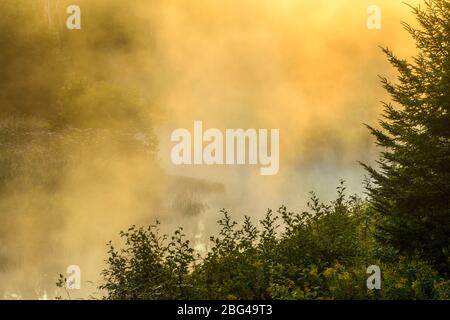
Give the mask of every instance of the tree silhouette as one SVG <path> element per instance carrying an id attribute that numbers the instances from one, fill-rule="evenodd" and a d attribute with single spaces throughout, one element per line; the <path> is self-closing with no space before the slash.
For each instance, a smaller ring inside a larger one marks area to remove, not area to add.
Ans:
<path id="1" fill-rule="evenodd" d="M 382 77 L 382 84 L 390 95 L 393 103 L 384 103 L 384 112 L 380 121 L 381 130 L 368 126 L 377 141 L 377 145 L 383 147 L 377 169 L 364 164 L 375 184 L 368 188 L 372 202 L 380 219 L 377 236 L 380 240 L 393 246 L 405 254 L 411 255 L 418 253 L 424 258 L 437 266 L 440 271 L 448 271 L 448 253 L 450 241 L 450 118 L 449 114 L 450 102 L 450 2 L 446 0 L 427 0 L 424 7 L 411 7 L 420 27 L 414 28 L 404 22 L 403 25 L 415 40 L 418 52 L 411 62 L 398 58 L 387 48 L 383 49 L 389 61 L 399 72 L 398 83 L 393 83 Z"/>

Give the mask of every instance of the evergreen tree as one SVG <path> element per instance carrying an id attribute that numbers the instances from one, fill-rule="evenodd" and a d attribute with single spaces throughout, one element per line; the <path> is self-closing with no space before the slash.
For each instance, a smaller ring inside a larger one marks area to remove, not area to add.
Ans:
<path id="1" fill-rule="evenodd" d="M 388 48 L 383 49 L 389 61 L 399 72 L 398 83 L 393 83 L 382 77 L 383 86 L 391 96 L 392 103 L 384 103 L 384 112 L 380 121 L 381 130 L 368 126 L 377 141 L 377 145 L 383 147 L 377 169 L 364 164 L 374 182 L 368 189 L 374 207 L 379 215 L 378 239 L 409 255 L 418 253 L 424 258 L 437 266 L 440 271 L 445 272 L 449 270 L 448 255 L 450 240 L 450 42 L 450 0 L 425 0 L 425 8 L 411 7 L 420 25 L 414 28 L 403 22 L 405 28 L 415 40 L 418 53 L 409 61 L 398 58 Z"/>

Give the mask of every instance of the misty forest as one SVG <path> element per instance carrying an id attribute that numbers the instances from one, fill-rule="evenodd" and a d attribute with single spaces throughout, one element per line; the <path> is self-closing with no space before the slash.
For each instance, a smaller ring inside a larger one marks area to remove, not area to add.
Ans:
<path id="1" fill-rule="evenodd" d="M 386 12 L 381 31 L 366 30 L 365 3 L 356 7 L 351 0 L 317 1 L 162 1 L 76 0 L 81 9 L 81 30 L 66 29 L 68 0 L 1 0 L 0 13 L 0 299 L 450 299 L 450 2 L 446 0 L 417 0 L 407 4 L 378 0 Z M 167 160 L 170 129 L 188 127 L 201 118 L 214 127 L 245 127 L 280 128 L 280 166 L 278 175 L 262 176 L 253 167 L 173 167 Z M 82 288 L 67 289 L 69 265 L 80 266 Z M 381 272 L 380 288 L 367 288 L 368 266 L 378 266 Z"/>

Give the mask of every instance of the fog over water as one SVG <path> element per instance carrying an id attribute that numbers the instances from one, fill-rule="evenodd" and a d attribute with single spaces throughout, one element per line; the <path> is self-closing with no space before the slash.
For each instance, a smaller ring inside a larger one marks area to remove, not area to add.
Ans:
<path id="1" fill-rule="evenodd" d="M 5 0 L 0 9 L 5 18 L 0 25 L 0 58 L 6 69 L 0 75 L 1 145 L 5 168 L 20 168 L 18 176 L 2 184 L 0 206 L 0 292 L 3 297 L 33 298 L 54 295 L 56 277 L 70 264 L 80 265 L 82 275 L 82 290 L 73 293 L 73 297 L 86 298 L 95 292 L 109 240 L 118 241 L 118 232 L 132 224 L 143 225 L 160 218 L 165 231 L 182 224 L 199 250 L 205 250 L 209 235 L 215 232 L 220 208 L 228 208 L 238 220 L 245 214 L 259 219 L 268 207 L 275 209 L 283 204 L 292 210 L 303 210 L 312 189 L 324 200 L 332 200 L 339 179 L 346 179 L 349 192 L 362 194 L 364 173 L 357 161 L 373 164 L 379 151 L 363 122 L 375 125 L 381 109 L 380 101 L 388 99 L 380 85 L 378 75 L 396 76 L 377 46 L 388 46 L 401 57 L 410 58 L 414 45 L 399 23 L 403 20 L 411 23 L 410 9 L 399 1 L 378 0 L 382 13 L 382 30 L 368 30 L 366 25 L 368 1 L 340 0 L 246 0 L 181 0 L 177 1 L 61 0 L 13 1 Z M 194 120 L 201 120 L 205 129 L 280 128 L 280 168 L 277 175 L 260 176 L 259 165 L 221 165 L 175 166 L 170 160 L 171 132 L 179 127 L 192 131 Z M 73 3 L 79 4 L 82 14 L 82 30 L 68 31 L 65 27 L 66 7 Z"/>

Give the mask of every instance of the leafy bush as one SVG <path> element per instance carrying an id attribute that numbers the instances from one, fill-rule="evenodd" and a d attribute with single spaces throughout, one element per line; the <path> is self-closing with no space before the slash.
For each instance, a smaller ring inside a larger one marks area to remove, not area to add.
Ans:
<path id="1" fill-rule="evenodd" d="M 346 197 L 344 183 L 340 182 L 337 199 L 326 205 L 313 194 L 308 204 L 310 211 L 299 213 L 290 213 L 284 205 L 275 212 L 268 210 L 264 218 L 259 223 L 260 229 L 246 216 L 240 227 L 227 210 L 220 210 L 224 217 L 218 221 L 221 229 L 218 235 L 210 237 L 211 249 L 202 257 L 196 254 L 180 228 L 171 237 L 160 235 L 159 224 L 146 229 L 133 227 L 120 235 L 125 239 L 125 248 L 118 250 L 110 243 L 108 266 L 103 272 L 104 283 L 99 287 L 107 292 L 105 298 L 112 299 L 449 299 L 450 283 L 447 275 L 439 275 L 430 264 L 417 258 L 401 257 L 396 250 L 376 242 L 373 233 L 374 226 L 367 201 L 355 196 Z M 367 290 L 367 267 L 372 264 L 379 265 L 382 271 L 382 290 Z"/>

